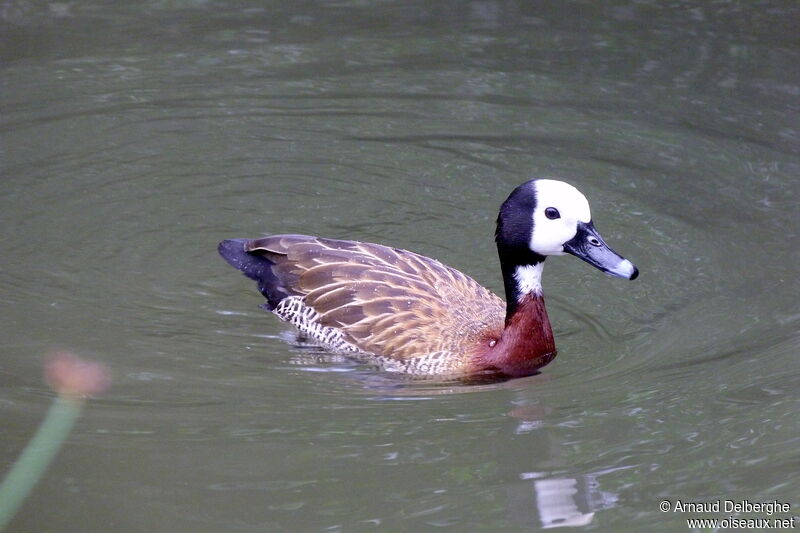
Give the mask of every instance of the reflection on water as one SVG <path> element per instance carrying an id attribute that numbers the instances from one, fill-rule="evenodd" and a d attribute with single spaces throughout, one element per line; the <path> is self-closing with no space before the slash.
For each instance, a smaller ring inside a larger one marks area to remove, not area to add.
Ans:
<path id="1" fill-rule="evenodd" d="M 548 528 L 587 525 L 592 522 L 596 512 L 612 508 L 617 504 L 618 496 L 601 488 L 602 476 L 628 467 L 620 467 L 568 477 L 551 476 L 547 471 L 526 471 L 527 463 L 518 461 L 528 455 L 524 450 L 532 438 L 545 444 L 544 450 L 530 466 L 535 467 L 543 461 L 569 470 L 568 459 L 561 450 L 565 443 L 549 430 L 545 421 L 555 411 L 545 403 L 531 404 L 524 395 L 515 392 L 521 388 L 548 381 L 547 375 L 533 376 L 519 380 L 491 384 L 466 386 L 457 382 L 413 379 L 395 374 L 365 370 L 351 359 L 343 358 L 337 361 L 323 352 L 296 354 L 291 363 L 301 365 L 303 371 L 347 373 L 346 381 L 351 392 L 358 388 L 367 400 L 381 402 L 430 402 L 443 395 L 485 394 L 500 390 L 509 390 L 516 399 L 511 401 L 511 408 L 505 415 L 513 422 L 514 446 L 523 447 L 515 453 L 508 453 L 498 458 L 496 469 L 506 479 L 503 500 L 509 522 L 518 526 Z M 385 461 L 392 463 L 401 462 L 400 453 L 388 445 L 380 446 Z M 471 423 L 469 415 L 457 415 L 449 417 L 437 417 L 435 423 L 459 422 Z M 364 453 L 351 448 L 348 454 L 360 458 Z M 445 457 L 428 457 L 424 460 L 437 462 Z M 448 525 L 450 520 L 436 521 L 437 525 Z M 434 509 L 441 506 L 428 502 Z M 504 440 L 507 435 L 501 434 L 497 437 Z M 579 423 L 563 420 L 563 424 Z"/>
<path id="2" fill-rule="evenodd" d="M 508 491 L 509 518 L 512 523 L 524 527 L 537 527 L 546 528 L 583 526 L 590 524 L 594 518 L 596 512 L 614 507 L 618 499 L 617 495 L 601 490 L 600 479 L 601 475 L 608 472 L 582 474 L 578 477 L 548 477 L 548 472 L 519 472 L 519 482 L 509 484 Z M 514 434 L 521 435 L 536 431 L 547 431 L 541 423 L 547 411 L 539 406 L 522 405 L 512 410 L 509 415 L 517 419 L 518 424 Z M 552 442 L 557 447 L 564 443 Z"/>
<path id="3" fill-rule="evenodd" d="M 553 478 L 532 481 L 533 486 L 519 487 L 517 492 L 521 497 L 517 497 L 518 506 L 512 507 L 511 518 L 513 523 L 526 527 L 534 527 L 538 525 L 544 528 L 575 526 L 583 526 L 591 523 L 597 511 L 613 507 L 617 498 L 612 494 L 600 491 L 596 475 L 588 475 L 579 479 L 570 478 Z M 538 523 L 530 520 L 530 502 L 524 498 L 526 492 L 530 493 L 532 487 L 539 519 Z M 521 474 L 521 479 L 526 479 L 526 475 L 535 475 L 535 473 Z"/>
<path id="4" fill-rule="evenodd" d="M 403 530 L 448 525 L 463 529 L 522 530 L 572 524 L 598 530 L 633 531 L 631 516 L 656 531 L 674 531 L 686 525 L 656 509 L 661 498 L 787 500 L 797 509 L 797 408 L 800 302 L 798 237 L 800 170 L 796 28 L 800 8 L 794 0 L 757 2 L 626 1 L 554 3 L 482 0 L 457 3 L 395 2 L 247 2 L 243 0 L 119 3 L 0 1 L 0 222 L 0 415 L 3 421 L 0 472 L 15 458 L 50 402 L 40 377 L 40 355 L 60 346 L 110 365 L 116 382 L 109 396 L 91 404 L 56 462 L 9 530 L 65 530 L 80 522 L 84 531 Z M 560 176 L 587 193 L 597 225 L 643 271 L 636 283 L 620 284 L 567 257 L 548 259 L 542 279 L 560 355 L 539 375 L 500 383 L 471 384 L 409 380 L 297 346 L 290 331 L 257 308 L 258 298 L 216 257 L 216 242 L 231 235 L 294 232 L 386 243 L 440 259 L 497 292 L 503 291 L 492 236 L 498 205 L 514 186 L 533 176 Z"/>

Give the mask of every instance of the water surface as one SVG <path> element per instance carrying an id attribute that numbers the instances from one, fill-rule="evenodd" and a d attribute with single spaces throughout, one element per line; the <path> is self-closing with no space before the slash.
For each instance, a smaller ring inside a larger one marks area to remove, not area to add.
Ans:
<path id="1" fill-rule="evenodd" d="M 522 530 L 570 524 L 597 531 L 685 531 L 687 514 L 659 512 L 661 499 L 779 501 L 800 509 L 800 433 L 797 423 L 800 337 L 800 250 L 799 9 L 796 2 L 398 2 L 249 2 L 33 3 L 12 0 L 0 3 L 0 219 L 3 228 L 0 261 L 0 472 L 6 471 L 40 421 L 52 397 L 39 376 L 46 352 L 61 347 L 109 364 L 115 377 L 112 392 L 92 403 L 51 469 L 8 530 L 18 531 L 192 531 L 366 531 L 444 528 L 475 531 Z M 482 386 L 408 381 L 346 361 L 332 362 L 294 343 L 287 328 L 259 310 L 256 289 L 215 255 L 219 239 L 288 231 L 379 242 L 434 256 L 503 293 L 492 237 L 497 207 L 516 184 L 541 176 L 559 176 L 580 188 L 591 201 L 594 221 L 610 245 L 637 264 L 643 274 L 633 282 L 610 278 L 571 257 L 548 259 L 543 280 L 560 355 L 539 376 Z"/>

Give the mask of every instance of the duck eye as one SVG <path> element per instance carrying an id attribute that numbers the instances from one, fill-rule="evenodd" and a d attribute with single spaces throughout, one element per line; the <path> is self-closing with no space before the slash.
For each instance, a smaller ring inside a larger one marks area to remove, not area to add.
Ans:
<path id="1" fill-rule="evenodd" d="M 552 207 L 548 207 L 545 211 L 545 214 L 547 218 L 552 220 L 560 218 L 560 214 L 558 210 L 557 209 Z"/>

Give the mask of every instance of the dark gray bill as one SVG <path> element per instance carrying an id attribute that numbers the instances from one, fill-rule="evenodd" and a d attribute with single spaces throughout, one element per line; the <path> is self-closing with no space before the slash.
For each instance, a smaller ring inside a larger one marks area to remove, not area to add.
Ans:
<path id="1" fill-rule="evenodd" d="M 611 249 L 604 241 L 591 222 L 587 223 L 579 222 L 576 235 L 564 245 L 564 251 L 584 260 L 602 271 L 615 276 L 633 280 L 638 276 L 638 269 L 629 261 L 625 259 Z"/>

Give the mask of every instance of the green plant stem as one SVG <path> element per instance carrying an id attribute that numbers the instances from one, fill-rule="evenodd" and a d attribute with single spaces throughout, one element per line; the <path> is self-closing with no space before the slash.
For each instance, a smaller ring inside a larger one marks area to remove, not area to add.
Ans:
<path id="1" fill-rule="evenodd" d="M 80 414 L 84 402 L 78 398 L 59 396 L 55 400 L 35 434 L 0 485 L 0 532 L 5 528 L 48 467 L 60 448 Z"/>

